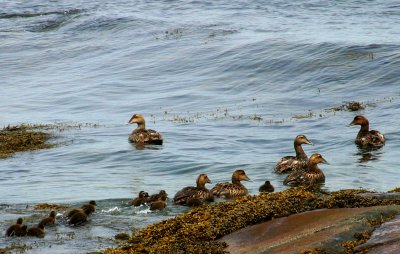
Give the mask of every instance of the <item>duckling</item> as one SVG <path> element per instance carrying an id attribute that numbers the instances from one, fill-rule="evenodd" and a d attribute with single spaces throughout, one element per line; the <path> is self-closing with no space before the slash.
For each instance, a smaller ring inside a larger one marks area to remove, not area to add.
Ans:
<path id="1" fill-rule="evenodd" d="M 27 231 L 27 235 L 30 236 L 40 237 L 44 237 L 45 233 L 44 227 L 43 223 L 40 222 L 37 227 L 33 227 L 28 229 Z"/>
<path id="2" fill-rule="evenodd" d="M 143 116 L 139 114 L 134 114 L 131 118 L 128 123 L 131 124 L 136 123 L 138 126 L 129 136 L 128 140 L 133 143 L 142 144 L 149 144 L 162 145 L 163 141 L 163 138 L 161 134 L 154 130 L 148 129 L 145 128 L 145 120 Z"/>
<path id="3" fill-rule="evenodd" d="M 266 180 L 268 181 L 265 181 L 265 183 L 259 187 L 259 192 L 263 192 L 267 193 L 270 192 L 274 192 L 274 188 L 270 182 L 271 181 Z"/>
<path id="4" fill-rule="evenodd" d="M 328 162 L 323 158 L 321 154 L 313 154 L 309 159 L 307 164 L 307 168 L 306 170 L 302 170 L 294 171 L 286 177 L 286 178 L 283 183 L 285 185 L 295 186 L 322 183 L 326 182 L 325 181 L 325 176 L 324 174 L 318 166 L 317 164 L 322 163 L 328 164 Z"/>
<path id="5" fill-rule="evenodd" d="M 287 173 L 296 170 L 304 168 L 307 166 L 307 162 L 308 158 L 303 149 L 301 145 L 304 144 L 308 144 L 313 145 L 313 143 L 309 141 L 305 135 L 298 135 L 294 140 L 294 147 L 296 154 L 296 156 L 286 156 L 280 159 L 276 164 L 275 168 L 274 168 L 276 173 Z"/>
<path id="6" fill-rule="evenodd" d="M 148 202 L 149 195 L 148 193 L 144 191 L 140 191 L 138 197 L 135 198 L 130 201 L 129 200 L 129 205 L 134 206 L 139 206 L 143 204 L 143 205 Z"/>
<path id="7" fill-rule="evenodd" d="M 355 125 L 360 125 L 361 127 L 355 140 L 355 144 L 362 146 L 369 146 L 378 147 L 383 146 L 385 142 L 385 138 L 383 134 L 376 130 L 369 130 L 369 122 L 367 118 L 363 116 L 359 115 L 356 115 L 350 125 L 350 126 Z"/>
<path id="8" fill-rule="evenodd" d="M 78 211 L 76 212 L 69 218 L 68 223 L 76 226 L 81 224 L 85 222 L 87 222 L 88 217 L 90 214 L 90 210 L 86 210 L 82 209 L 82 211 Z"/>
<path id="9" fill-rule="evenodd" d="M 230 198 L 247 195 L 248 194 L 248 190 L 245 186 L 241 184 L 241 181 L 250 181 L 244 170 L 239 169 L 234 172 L 232 176 L 232 183 L 227 182 L 223 183 L 219 183 L 214 186 L 211 190 L 212 194 L 216 197 Z"/>
<path id="10" fill-rule="evenodd" d="M 27 234 L 27 225 L 22 225 L 20 228 L 15 231 L 15 236 L 20 236 L 18 237 L 22 236 L 26 236 Z"/>
<path id="11" fill-rule="evenodd" d="M 6 231 L 6 236 L 16 236 L 16 234 L 21 228 L 23 220 L 22 218 L 18 218 L 16 222 L 16 224 L 11 225 Z"/>
<path id="12" fill-rule="evenodd" d="M 214 199 L 213 195 L 210 190 L 208 190 L 205 186 L 206 183 L 211 183 L 210 179 L 208 178 L 207 174 L 200 174 L 197 179 L 196 182 L 196 187 L 192 186 L 186 187 L 182 189 L 175 194 L 174 200 L 174 204 L 179 205 L 197 206 L 205 202 L 210 202 L 214 201 Z"/>
<path id="13" fill-rule="evenodd" d="M 166 205 L 166 200 L 167 196 L 163 195 L 165 196 L 160 196 L 158 200 L 155 200 L 151 202 L 150 206 L 150 210 L 162 210 L 166 208 L 167 204 Z"/>
<path id="14" fill-rule="evenodd" d="M 52 224 L 56 224 L 55 223 L 56 212 L 55 211 L 51 211 L 51 212 L 48 217 L 47 217 L 43 219 L 42 219 L 41 223 L 45 226 Z"/>
<path id="15" fill-rule="evenodd" d="M 93 200 L 86 204 L 81 206 L 81 208 L 75 208 L 71 210 L 67 213 L 67 218 L 71 218 L 74 214 L 81 212 L 82 213 L 86 213 L 88 215 L 96 211 L 96 205 L 97 205 L 95 201 Z"/>
<path id="16" fill-rule="evenodd" d="M 167 198 L 168 196 L 165 190 L 160 190 L 159 193 L 155 194 L 152 194 L 149 198 L 149 200 L 150 202 L 159 200 L 160 198 L 165 196 Z"/>

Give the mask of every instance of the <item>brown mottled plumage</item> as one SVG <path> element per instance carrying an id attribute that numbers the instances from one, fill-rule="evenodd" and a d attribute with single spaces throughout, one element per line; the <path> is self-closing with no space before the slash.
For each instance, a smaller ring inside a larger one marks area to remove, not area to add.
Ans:
<path id="1" fill-rule="evenodd" d="M 369 122 L 367 118 L 363 116 L 359 115 L 357 115 L 350 124 L 351 125 L 360 125 L 361 127 L 355 140 L 355 143 L 361 146 L 369 146 L 378 147 L 383 146 L 385 142 L 385 138 L 383 134 L 382 135 L 379 131 L 373 130 L 369 131 Z"/>
<path id="2" fill-rule="evenodd" d="M 241 181 L 248 181 L 250 180 L 246 174 L 244 170 L 239 169 L 234 172 L 232 176 L 232 183 L 227 182 L 223 183 L 219 183 L 214 186 L 211 190 L 212 193 L 215 197 L 230 198 L 241 196 L 244 196 L 248 194 L 248 191 L 246 187 L 242 184 L 241 185 Z"/>
<path id="3" fill-rule="evenodd" d="M 139 114 L 134 114 L 131 118 L 128 123 L 131 124 L 136 123 L 138 126 L 129 136 L 128 140 L 133 143 L 142 144 L 149 144 L 162 145 L 163 141 L 163 138 L 161 134 L 154 130 L 148 129 L 145 128 L 145 120 L 143 116 Z"/>
<path id="4" fill-rule="evenodd" d="M 205 202 L 210 202 L 214 201 L 214 199 L 213 195 L 210 190 L 208 190 L 205 186 L 206 183 L 211 183 L 211 182 L 208 177 L 207 174 L 200 174 L 197 179 L 196 182 L 196 187 L 193 186 L 189 186 L 182 189 L 175 194 L 174 200 L 174 204 L 179 205 L 197 206 Z"/>
<path id="5" fill-rule="evenodd" d="M 40 222 L 37 227 L 28 228 L 27 233 L 28 236 L 43 237 L 44 237 L 45 234 L 44 225 Z"/>
<path id="6" fill-rule="evenodd" d="M 311 184 L 324 183 L 325 181 L 325 176 L 323 172 L 319 168 L 317 164 L 320 163 L 326 163 L 327 165 L 327 161 L 319 154 L 314 154 L 309 158 L 306 170 L 302 170 L 294 171 L 290 174 L 287 177 L 284 181 L 283 184 L 292 186 L 305 185 Z"/>
<path id="7" fill-rule="evenodd" d="M 52 224 L 56 224 L 55 223 L 56 212 L 55 211 L 51 211 L 51 212 L 48 217 L 47 217 L 43 219 L 42 219 L 41 223 L 45 226 Z"/>
<path id="8" fill-rule="evenodd" d="M 296 170 L 305 168 L 307 166 L 307 162 L 308 158 L 303 149 L 301 145 L 304 144 L 308 144 L 313 145 L 313 143 L 309 141 L 305 135 L 297 135 L 294 141 L 294 147 L 296 154 L 296 156 L 286 156 L 280 159 L 276 164 L 274 169 L 276 173 L 287 173 Z"/>
<path id="9" fill-rule="evenodd" d="M 21 229 L 23 220 L 22 218 L 18 218 L 16 222 L 16 224 L 11 225 L 6 231 L 6 236 L 17 236 L 17 232 Z"/>
<path id="10" fill-rule="evenodd" d="M 151 202 L 150 206 L 150 210 L 161 210 L 165 209 L 167 205 L 166 201 L 167 197 L 166 195 L 161 195 L 163 196 L 160 196 L 158 200 L 155 200 Z"/>
<path id="11" fill-rule="evenodd" d="M 259 187 L 259 192 L 263 192 L 267 193 L 270 192 L 274 192 L 274 188 L 270 182 L 271 181 L 265 181 L 265 183 Z"/>
<path id="12" fill-rule="evenodd" d="M 144 204 L 148 202 L 149 195 L 148 193 L 144 191 L 140 191 L 138 195 L 139 196 L 135 198 L 130 201 L 129 200 L 129 205 L 136 206 L 144 205 Z"/>

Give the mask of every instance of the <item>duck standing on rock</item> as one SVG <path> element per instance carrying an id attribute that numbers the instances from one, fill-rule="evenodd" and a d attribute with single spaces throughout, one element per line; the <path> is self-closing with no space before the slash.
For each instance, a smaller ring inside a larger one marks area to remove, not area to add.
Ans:
<path id="1" fill-rule="evenodd" d="M 42 219 L 41 223 L 45 226 L 52 224 L 56 224 L 55 223 L 56 212 L 55 211 L 51 211 L 48 217 L 47 217 L 43 219 Z"/>
<path id="2" fill-rule="evenodd" d="M 133 143 L 142 144 L 142 145 L 147 144 L 162 145 L 163 141 L 163 138 L 161 134 L 154 130 L 145 128 L 145 120 L 143 116 L 139 114 L 134 114 L 131 118 L 128 123 L 131 124 L 135 123 L 138 125 L 136 129 L 130 134 L 128 140 Z"/>
<path id="3" fill-rule="evenodd" d="M 230 184 L 229 182 L 221 183 L 216 184 L 211 190 L 212 194 L 216 197 L 225 198 L 232 198 L 242 196 L 244 196 L 248 194 L 248 190 L 247 189 L 241 182 L 242 181 L 250 181 L 249 177 L 246 174 L 244 170 L 240 169 L 238 169 L 233 173 L 232 177 L 232 181 Z"/>
<path id="4" fill-rule="evenodd" d="M 129 200 L 129 205 L 134 206 L 138 206 L 146 204 L 149 200 L 149 195 L 148 193 L 144 191 L 140 191 L 138 195 L 139 196 L 135 198 L 130 201 Z"/>
<path id="5" fill-rule="evenodd" d="M 269 193 L 270 192 L 274 192 L 274 188 L 272 184 L 271 185 L 270 181 L 266 180 L 268 181 L 265 181 L 265 183 L 259 187 L 259 192 Z"/>
<path id="6" fill-rule="evenodd" d="M 321 154 L 313 154 L 309 159 L 307 165 L 307 169 L 300 170 L 294 171 L 286 177 L 286 178 L 283 183 L 283 184 L 291 186 L 307 185 L 323 183 L 325 182 L 325 176 L 321 169 L 318 166 L 319 163 L 323 163 L 328 164 L 328 162 L 323 158 Z"/>
<path id="7" fill-rule="evenodd" d="M 383 134 L 376 130 L 369 130 L 369 122 L 367 118 L 363 116 L 359 115 L 356 115 L 350 125 L 350 126 L 355 125 L 360 125 L 361 127 L 355 140 L 356 145 L 365 146 L 380 147 L 384 145 L 385 141 L 385 138 Z"/>
<path id="8" fill-rule="evenodd" d="M 208 178 L 207 174 L 200 174 L 197 179 L 196 182 L 196 187 L 192 186 L 189 186 L 182 189 L 175 194 L 174 200 L 174 204 L 178 205 L 182 205 L 195 206 L 202 204 L 205 202 L 210 202 L 214 201 L 214 197 L 210 190 L 209 190 L 205 187 L 206 183 L 211 183 L 210 179 Z"/>
<path id="9" fill-rule="evenodd" d="M 305 135 L 298 135 L 294 140 L 294 147 L 296 154 L 296 156 L 286 156 L 280 159 L 276 164 L 274 169 L 277 174 L 286 173 L 300 169 L 301 169 L 307 166 L 307 162 L 308 158 L 304 151 L 302 147 L 302 144 L 308 144 L 313 145 L 313 143 L 309 141 Z"/>

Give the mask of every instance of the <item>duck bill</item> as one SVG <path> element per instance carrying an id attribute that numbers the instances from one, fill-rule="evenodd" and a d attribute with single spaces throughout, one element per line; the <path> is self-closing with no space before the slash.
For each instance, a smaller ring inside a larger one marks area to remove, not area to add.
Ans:
<path id="1" fill-rule="evenodd" d="M 246 174 L 246 178 L 243 180 L 247 181 L 252 182 L 252 181 Z"/>
<path id="2" fill-rule="evenodd" d="M 350 127 L 355 125 L 357 124 L 353 121 L 347 126 Z"/>
<path id="3" fill-rule="evenodd" d="M 331 164 L 329 163 L 323 158 L 322 157 L 322 162 L 320 163 L 327 164 Z"/>
<path id="4" fill-rule="evenodd" d="M 314 146 L 314 143 L 308 140 L 307 141 L 306 145 L 307 144 Z"/>

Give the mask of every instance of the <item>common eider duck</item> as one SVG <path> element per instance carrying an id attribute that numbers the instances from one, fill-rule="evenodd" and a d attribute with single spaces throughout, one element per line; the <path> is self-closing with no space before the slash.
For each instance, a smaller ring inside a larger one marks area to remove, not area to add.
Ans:
<path id="1" fill-rule="evenodd" d="M 325 181 L 325 176 L 324 174 L 318 166 L 319 163 L 324 163 L 328 164 L 326 160 L 323 158 L 321 154 L 313 154 L 309 159 L 307 164 L 307 168 L 302 170 L 294 171 L 290 174 L 287 177 L 284 181 L 283 184 L 291 186 L 295 186 L 304 185 L 324 183 Z"/>
<path id="2" fill-rule="evenodd" d="M 128 140 L 133 143 L 140 144 L 149 144 L 162 145 L 163 141 L 163 138 L 161 134 L 154 130 L 145 128 L 145 120 L 143 116 L 139 114 L 134 114 L 131 118 L 128 123 L 131 124 L 135 123 L 138 125 L 136 129 L 130 134 Z"/>
<path id="3" fill-rule="evenodd" d="M 214 197 L 210 190 L 209 190 L 205 187 L 206 183 L 211 183 L 210 179 L 208 178 L 207 174 L 200 174 L 197 179 L 196 182 L 196 187 L 192 186 L 189 186 L 182 189 L 175 194 L 174 200 L 174 204 L 179 205 L 197 206 L 205 202 L 210 202 L 214 201 Z"/>
<path id="4" fill-rule="evenodd" d="M 385 142 L 385 138 L 383 134 L 376 130 L 369 130 L 369 122 L 367 118 L 363 116 L 359 115 L 356 115 L 350 125 L 360 125 L 361 127 L 355 140 L 355 144 L 362 146 L 369 146 L 378 147 L 383 146 Z"/>
<path id="5" fill-rule="evenodd" d="M 276 173 L 287 173 L 296 170 L 301 169 L 307 166 L 307 162 L 308 158 L 304 151 L 302 147 L 302 144 L 308 144 L 313 145 L 313 143 L 309 141 L 305 135 L 298 135 L 294 140 L 294 147 L 296 154 L 296 156 L 286 156 L 280 159 L 276 164 L 274 169 Z"/>
<path id="6" fill-rule="evenodd" d="M 6 236 L 17 236 L 17 232 L 21 229 L 23 221 L 23 219 L 22 218 L 18 218 L 16 222 L 16 224 L 11 225 L 6 231 Z"/>
<path id="7" fill-rule="evenodd" d="M 161 195 L 163 196 L 160 196 L 158 200 L 153 200 L 150 205 L 150 210 L 161 210 L 165 209 L 167 205 L 166 201 L 167 197 L 166 195 Z"/>
<path id="8" fill-rule="evenodd" d="M 56 224 L 55 223 L 56 212 L 55 211 L 51 211 L 48 217 L 47 217 L 43 219 L 42 219 L 41 223 L 45 226 L 52 224 Z"/>
<path id="9" fill-rule="evenodd" d="M 138 206 L 146 204 L 149 200 L 149 195 L 148 193 L 144 191 L 140 191 L 138 195 L 139 196 L 135 198 L 130 201 L 129 200 L 129 205 L 134 206 Z"/>
<path id="10" fill-rule="evenodd" d="M 244 170 L 239 169 L 234 172 L 232 176 L 232 183 L 227 182 L 223 183 L 219 183 L 214 186 L 211 190 L 212 194 L 216 197 L 227 198 L 231 198 L 235 197 L 244 196 L 248 194 L 248 190 L 247 189 L 241 182 L 242 181 L 250 181 Z"/>
<path id="11" fill-rule="evenodd" d="M 270 192 L 274 192 L 274 188 L 270 182 L 271 181 L 266 180 L 268 181 L 265 181 L 265 183 L 259 187 L 259 192 L 263 192 L 266 193 Z"/>
<path id="12" fill-rule="evenodd" d="M 168 196 L 165 190 L 160 190 L 159 193 L 156 194 L 152 194 L 149 198 L 149 200 L 150 202 L 159 200 L 164 197 L 165 197 L 165 200 Z"/>
<path id="13" fill-rule="evenodd" d="M 28 228 L 27 233 L 28 236 L 43 237 L 44 237 L 45 233 L 44 227 L 43 223 L 40 222 L 37 227 Z"/>

